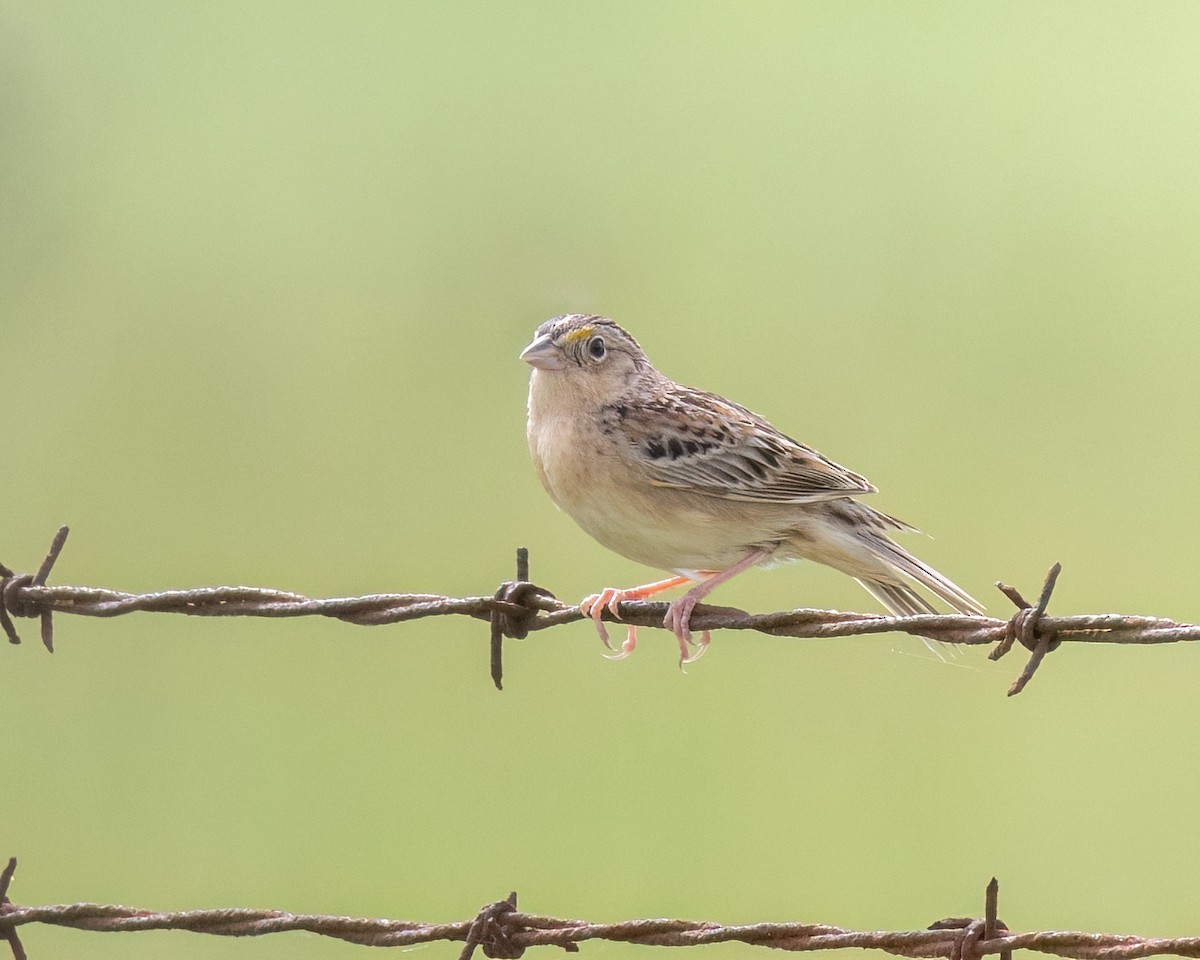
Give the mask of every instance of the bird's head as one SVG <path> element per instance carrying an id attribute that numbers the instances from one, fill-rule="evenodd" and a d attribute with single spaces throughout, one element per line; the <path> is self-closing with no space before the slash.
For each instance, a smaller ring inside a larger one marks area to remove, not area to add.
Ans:
<path id="1" fill-rule="evenodd" d="M 560 387 L 570 386 L 578 390 L 600 394 L 618 391 L 651 366 L 636 340 L 610 319 L 591 315 L 572 314 L 552 318 L 539 326 L 532 341 L 519 356 L 535 369 L 535 379 L 540 375 Z"/>

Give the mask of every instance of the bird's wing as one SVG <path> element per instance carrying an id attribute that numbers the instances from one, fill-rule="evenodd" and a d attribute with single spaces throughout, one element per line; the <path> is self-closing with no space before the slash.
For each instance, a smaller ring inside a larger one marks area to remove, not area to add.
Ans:
<path id="1" fill-rule="evenodd" d="M 782 434 L 761 416 L 713 394 L 673 385 L 671 389 L 657 393 L 652 400 L 611 406 L 613 427 L 630 445 L 655 486 L 694 491 L 733 500 L 787 503 L 807 503 L 873 492 L 877 489 L 864 478 L 823 457 L 820 453 Z"/>

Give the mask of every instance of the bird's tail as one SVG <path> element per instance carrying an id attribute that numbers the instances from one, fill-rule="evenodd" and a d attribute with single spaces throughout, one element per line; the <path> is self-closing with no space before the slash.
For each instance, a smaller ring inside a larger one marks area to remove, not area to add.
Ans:
<path id="1" fill-rule="evenodd" d="M 907 616 L 923 614 L 933 614 L 937 612 L 933 606 L 909 586 L 902 584 L 888 583 L 883 581 L 855 578 L 868 592 L 894 616 Z"/>
<path id="2" fill-rule="evenodd" d="M 982 604 L 943 575 L 887 538 L 881 538 L 883 542 L 877 545 L 877 555 L 891 568 L 929 591 L 959 613 L 966 615 L 982 615 L 986 609 Z M 860 583 L 893 614 L 900 616 L 937 612 L 928 602 L 905 583 L 859 579 Z"/>
<path id="3" fill-rule="evenodd" d="M 853 574 L 860 584 L 895 616 L 937 613 L 935 608 L 908 584 L 912 583 L 924 588 L 959 613 L 966 615 L 982 615 L 986 609 L 982 604 L 950 580 L 894 542 L 887 534 L 887 529 L 912 530 L 908 525 L 858 502 L 847 500 L 846 505 L 853 505 L 846 513 L 860 545 L 867 547 L 878 566 L 868 576 L 857 571 Z"/>

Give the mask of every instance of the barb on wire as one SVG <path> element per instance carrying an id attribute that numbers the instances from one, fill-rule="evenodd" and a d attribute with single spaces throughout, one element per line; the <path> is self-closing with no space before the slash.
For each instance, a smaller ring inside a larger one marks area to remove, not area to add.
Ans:
<path id="1" fill-rule="evenodd" d="M 497 690 L 502 690 L 502 644 L 505 637 L 525 639 L 538 612 L 537 608 L 527 605 L 527 600 L 536 599 L 554 601 L 553 594 L 529 582 L 529 559 L 527 547 L 519 547 L 517 551 L 517 567 L 516 580 L 503 582 L 493 598 L 496 605 L 491 612 L 490 662 L 492 679 Z M 502 603 L 521 611 L 515 614 L 501 608 Z"/>
<path id="2" fill-rule="evenodd" d="M 41 639 L 48 652 L 53 652 L 53 634 L 52 609 L 47 606 L 31 606 L 22 595 L 22 590 L 27 587 L 40 587 L 44 585 L 64 545 L 69 532 L 68 527 L 63 526 L 57 532 L 36 574 L 19 576 L 1 563 L 0 565 L 0 624 L 12 645 L 21 642 L 9 615 L 29 617 L 41 616 Z"/>
<path id="3" fill-rule="evenodd" d="M 53 652 L 53 613 L 109 618 L 141 611 L 217 617 L 244 616 L 277 618 L 323 616 L 359 625 L 389 624 L 435 616 L 460 615 L 488 621 L 491 627 L 490 668 L 495 687 L 502 689 L 502 639 L 524 637 L 529 633 L 584 619 L 577 604 L 561 603 L 553 594 L 529 581 L 528 551 L 518 550 L 517 579 L 504 582 L 493 596 L 455 598 L 434 594 L 378 594 L 345 598 L 316 599 L 288 591 L 242 586 L 218 586 L 135 594 L 95 587 L 47 585 L 46 581 L 67 537 L 67 527 L 60 528 L 36 575 L 19 575 L 0 564 L 0 625 L 11 643 L 20 643 L 12 617 L 40 617 L 44 646 Z M 843 637 L 899 632 L 956 645 L 995 645 L 989 658 L 1000 659 L 1018 642 L 1031 653 L 1024 670 L 1008 691 L 1010 696 L 1020 693 L 1048 654 L 1065 641 L 1141 645 L 1200 640 L 1200 625 L 1153 617 L 1114 614 L 1051 616 L 1045 612 L 1062 566 L 1055 564 L 1047 576 L 1037 605 L 1030 605 L 1015 588 L 998 583 L 997 587 L 1019 608 L 1009 620 L 980 616 L 925 614 L 900 617 L 805 608 L 755 615 L 733 608 L 699 604 L 690 619 L 693 630 L 752 630 L 773 636 L 812 639 Z M 661 628 L 668 604 L 649 601 L 622 601 L 618 607 L 621 623 Z M 604 620 L 617 620 L 605 609 Z"/>
<path id="4" fill-rule="evenodd" d="M 175 930 L 221 936 L 253 937 L 295 931 L 304 931 L 365 946 L 396 947 L 439 941 L 465 943 L 459 960 L 470 960 L 477 946 L 489 957 L 515 960 L 532 946 L 553 946 L 575 953 L 582 941 L 597 940 L 641 945 L 683 947 L 730 942 L 800 952 L 845 949 L 879 949 L 898 956 L 978 960 L 993 953 L 1005 958 L 1015 949 L 1026 949 L 1072 960 L 1127 960 L 1162 955 L 1200 958 L 1200 937 L 1160 938 L 1064 931 L 1013 933 L 995 917 L 996 881 L 989 883 L 984 918 L 946 918 L 918 931 L 856 931 L 830 925 L 794 922 L 770 922 L 736 925 L 674 919 L 638 919 L 614 923 L 599 923 L 518 912 L 515 895 L 483 907 L 472 919 L 446 923 L 305 914 L 243 908 L 166 912 L 92 903 L 0 907 L 0 935 L 13 944 L 17 927 L 35 922 L 87 931 L 120 932 Z M 25 957 L 17 942 L 13 953 L 21 960 Z"/>
<path id="5" fill-rule="evenodd" d="M 1010 650 L 1014 642 L 1019 640 L 1032 654 L 1024 670 L 1007 692 L 1010 697 L 1020 692 L 1032 677 L 1047 653 L 1059 646 L 1061 640 L 1048 631 L 1039 631 L 1039 625 L 1047 607 L 1061 569 L 1061 564 L 1055 563 L 1050 569 L 1045 579 L 1042 591 L 1036 606 L 1030 605 L 1014 587 L 999 582 L 995 585 L 1019 608 L 1009 621 L 1005 637 L 989 655 L 989 659 L 997 660 Z"/>
<path id="6" fill-rule="evenodd" d="M 26 955 L 15 926 L 5 926 L 3 922 L 5 915 L 13 909 L 8 893 L 9 888 L 17 866 L 17 861 L 15 857 L 11 857 L 0 875 L 0 935 L 9 945 L 15 960 L 26 960 Z"/>

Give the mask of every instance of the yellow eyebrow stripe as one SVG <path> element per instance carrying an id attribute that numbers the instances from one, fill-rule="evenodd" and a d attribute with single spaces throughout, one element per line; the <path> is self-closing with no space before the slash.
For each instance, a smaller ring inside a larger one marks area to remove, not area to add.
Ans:
<path id="1" fill-rule="evenodd" d="M 571 331 L 562 337 L 561 344 L 566 345 L 571 344 L 590 337 L 594 331 L 593 327 L 588 326 Z"/>

